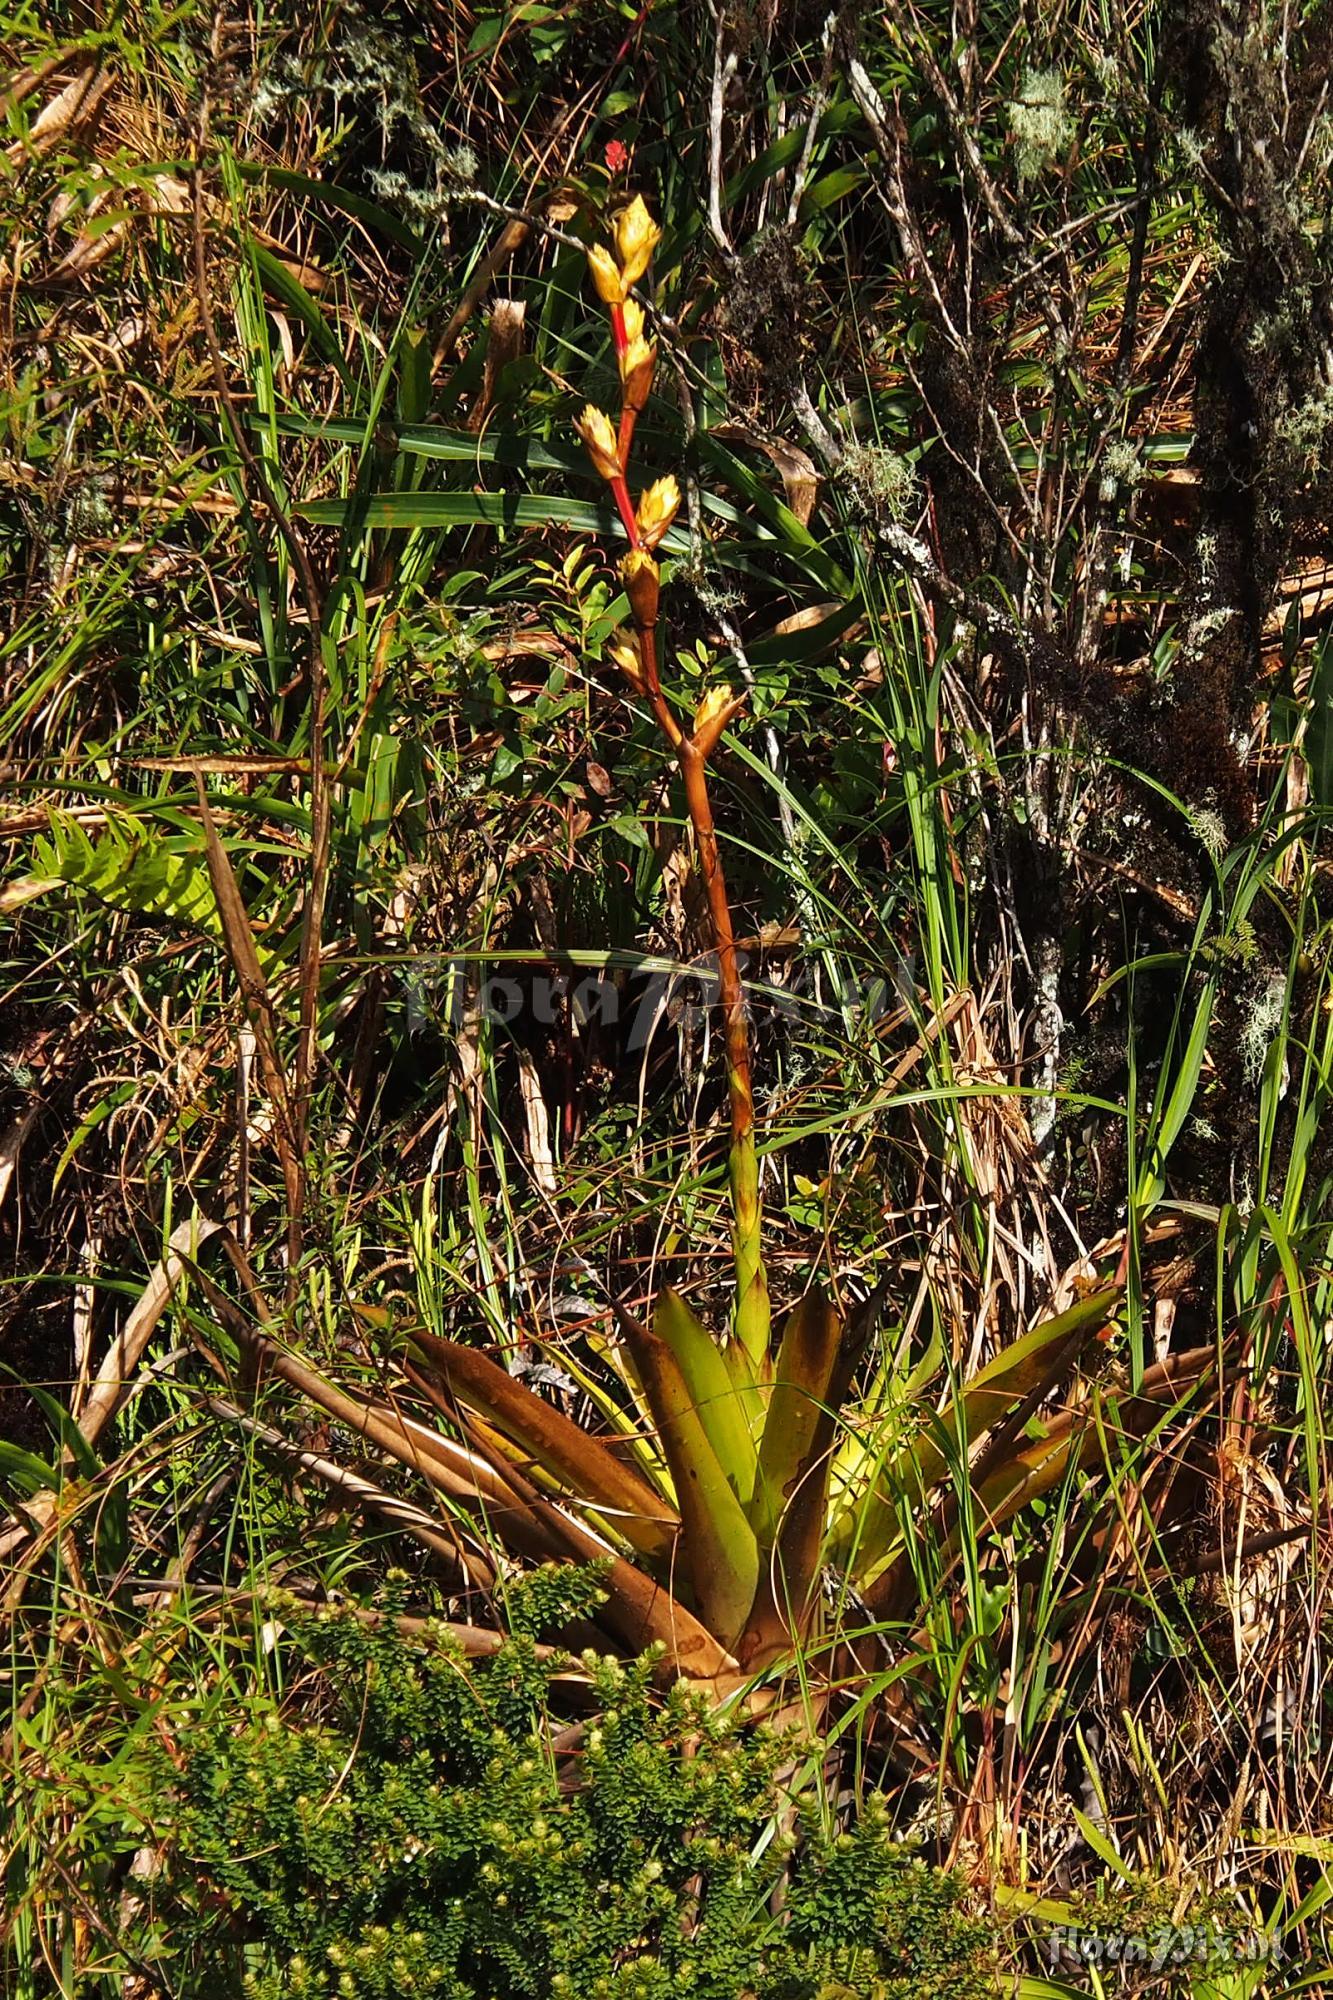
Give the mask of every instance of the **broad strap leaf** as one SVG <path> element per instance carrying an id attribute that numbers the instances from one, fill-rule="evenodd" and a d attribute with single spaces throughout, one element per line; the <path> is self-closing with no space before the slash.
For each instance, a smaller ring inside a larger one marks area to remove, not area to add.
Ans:
<path id="1" fill-rule="evenodd" d="M 766 1553 L 756 1598 L 739 1650 L 743 1665 L 754 1671 L 790 1648 L 794 1637 L 805 1632 L 816 1604 L 815 1586 L 829 1546 L 828 1492 L 839 1416 L 856 1365 L 874 1322 L 874 1308 L 870 1305 L 847 1327 L 821 1291 L 815 1288 L 803 1299 L 786 1321 L 776 1364 L 775 1384 L 761 1451 L 756 1506 L 769 1510 L 759 1527 L 761 1547 Z"/>
<path id="2" fill-rule="evenodd" d="M 778 1352 L 759 1457 L 759 1478 L 751 1513 L 762 1545 L 771 1547 L 784 1506 L 794 1498 L 796 1487 L 811 1473 L 810 1456 L 827 1402 L 843 1333 L 842 1319 L 821 1288 L 814 1286 L 787 1316 Z M 827 1470 L 819 1479 L 821 1497 L 827 1480 Z"/>
<path id="3" fill-rule="evenodd" d="M 477 1412 L 517 1444 L 570 1491 L 571 1496 L 598 1509 L 617 1533 L 642 1555 L 665 1563 L 674 1546 L 676 1523 L 670 1504 L 641 1475 L 559 1410 L 544 1401 L 483 1352 L 418 1329 L 410 1337 L 409 1346 L 420 1366 L 442 1381 L 462 1406 Z"/>
<path id="4" fill-rule="evenodd" d="M 900 1541 L 903 1510 L 924 1504 L 962 1454 L 966 1454 L 1017 1405 L 1057 1377 L 1073 1349 L 1092 1336 L 1120 1299 L 1118 1287 L 1103 1287 L 1027 1333 L 997 1355 L 937 1417 L 907 1445 L 893 1452 L 876 1471 L 874 1445 L 866 1444 L 867 1473 L 862 1497 L 849 1503 L 838 1524 L 839 1547 L 863 1589 L 880 1573 Z"/>
<path id="5" fill-rule="evenodd" d="M 737 1363 L 753 1390 L 749 1402 L 758 1401 L 752 1374 L 740 1343 L 729 1341 L 730 1355 L 725 1355 L 693 1312 L 674 1290 L 668 1288 L 659 1294 L 654 1311 L 654 1329 L 673 1354 L 718 1462 L 743 1505 L 748 1505 L 755 1490 L 757 1457 L 750 1427 L 747 1400 L 738 1388 Z"/>
<path id="6" fill-rule="evenodd" d="M 911 1448 L 917 1478 L 924 1489 L 934 1484 L 945 1472 L 952 1456 L 975 1445 L 1013 1406 L 1040 1386 L 1068 1341 L 1090 1337 L 1120 1303 L 1120 1287 L 1108 1286 L 1087 1295 L 1060 1314 L 1048 1319 L 1006 1347 L 971 1380 L 961 1394 L 946 1408 L 930 1435 L 919 1438 Z"/>
<path id="7" fill-rule="evenodd" d="M 759 1547 L 745 1512 L 715 1453 L 683 1373 L 669 1346 L 657 1333 L 621 1314 L 617 1315 L 661 1435 L 663 1449 L 672 1473 L 681 1519 L 679 1564 L 701 1618 L 718 1639 L 731 1648 L 744 1628 L 754 1600 L 759 1573 Z"/>

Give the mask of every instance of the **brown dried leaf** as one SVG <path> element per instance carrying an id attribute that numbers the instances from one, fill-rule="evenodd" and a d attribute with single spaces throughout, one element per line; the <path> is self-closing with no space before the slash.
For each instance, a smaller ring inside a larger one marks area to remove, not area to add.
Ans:
<path id="1" fill-rule="evenodd" d="M 111 75 L 98 72 L 96 64 L 90 61 L 79 72 L 73 80 L 42 108 L 26 138 L 15 141 L 8 149 L 6 157 L 12 166 L 18 167 L 34 152 L 42 156 L 51 150 L 64 134 L 87 124 L 95 114 L 111 86 Z"/>
<path id="2" fill-rule="evenodd" d="M 735 442 L 764 453 L 777 469 L 782 479 L 786 503 L 804 527 L 808 526 L 818 498 L 820 475 L 808 452 L 784 439 L 764 437 L 742 425 L 728 424 L 715 427 L 714 434 L 729 442 Z"/>

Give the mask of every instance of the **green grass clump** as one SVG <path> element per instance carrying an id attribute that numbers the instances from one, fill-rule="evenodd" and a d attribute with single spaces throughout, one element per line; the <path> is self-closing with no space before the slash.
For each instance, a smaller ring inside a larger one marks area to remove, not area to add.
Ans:
<path id="1" fill-rule="evenodd" d="M 597 1711 L 563 1754 L 549 1714 L 553 1683 L 564 1666 L 518 1634 L 488 1661 L 467 1665 L 441 1634 L 411 1638 L 335 1610 L 281 1614 L 324 1693 L 296 1715 L 263 1698 L 241 1719 L 230 1703 L 185 1740 L 183 1767 L 172 1777 L 171 1827 L 143 1921 L 171 1944 L 168 1991 L 381 2000 L 402 1996 L 476 2000 L 668 2000 L 807 2000 L 837 1991 L 889 2000 L 965 2000 L 994 1990 L 989 1924 L 959 1908 L 959 1883 L 896 1846 L 873 1798 L 844 1830 L 785 1777 L 801 1749 L 786 1732 L 741 1730 L 682 1685 L 656 1697 L 651 1654 L 629 1666 L 589 1655 L 583 1663 Z"/>

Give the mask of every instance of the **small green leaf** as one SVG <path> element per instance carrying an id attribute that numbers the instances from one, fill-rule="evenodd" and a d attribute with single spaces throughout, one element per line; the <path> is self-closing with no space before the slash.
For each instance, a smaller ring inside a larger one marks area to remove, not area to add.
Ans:
<path id="1" fill-rule="evenodd" d="M 646 852 L 651 852 L 651 843 L 642 822 L 637 816 L 629 814 L 620 814 L 605 822 L 607 830 L 616 833 L 629 844 Z"/>
<path id="2" fill-rule="evenodd" d="M 59 1484 L 59 1475 L 55 1468 L 35 1454 L 4 1440 L 0 1440 L 0 1481 L 29 1496 Z"/>
<path id="3" fill-rule="evenodd" d="M 505 22 L 505 15 L 490 15 L 481 17 L 473 31 L 467 46 L 467 53 L 471 55 L 483 54 L 497 43 L 503 30 Z"/>

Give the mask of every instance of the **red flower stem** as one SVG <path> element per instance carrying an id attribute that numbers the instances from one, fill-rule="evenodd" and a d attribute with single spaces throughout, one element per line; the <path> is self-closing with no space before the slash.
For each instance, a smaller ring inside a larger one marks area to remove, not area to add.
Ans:
<path id="1" fill-rule="evenodd" d="M 614 497 L 632 547 L 637 548 L 642 546 L 636 515 L 623 472 L 620 477 L 611 482 Z"/>

